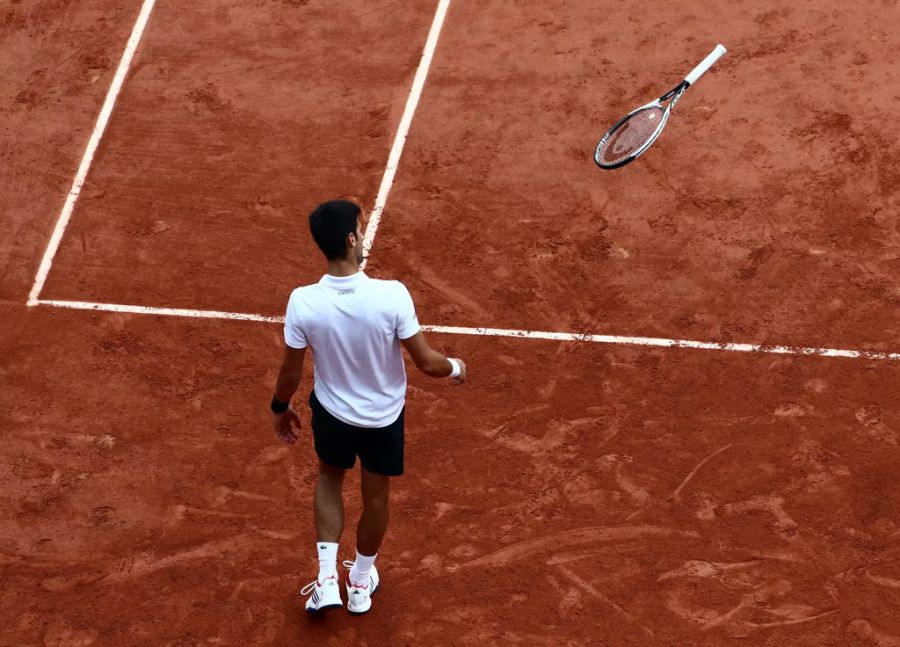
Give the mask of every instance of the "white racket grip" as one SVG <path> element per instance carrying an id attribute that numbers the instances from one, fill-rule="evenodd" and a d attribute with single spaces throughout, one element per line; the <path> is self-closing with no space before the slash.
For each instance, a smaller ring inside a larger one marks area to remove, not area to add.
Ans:
<path id="1" fill-rule="evenodd" d="M 726 49 L 722 44 L 717 44 L 713 51 L 698 65 L 685 77 L 685 81 L 689 84 L 693 84 L 720 58 L 726 53 Z"/>

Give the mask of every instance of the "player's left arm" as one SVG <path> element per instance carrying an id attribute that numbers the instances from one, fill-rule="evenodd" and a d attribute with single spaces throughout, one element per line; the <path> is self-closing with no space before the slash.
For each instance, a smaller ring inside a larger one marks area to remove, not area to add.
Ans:
<path id="1" fill-rule="evenodd" d="M 278 437 L 285 442 L 292 444 L 296 442 L 297 436 L 294 427 L 298 429 L 302 426 L 301 420 L 290 404 L 293 397 L 301 381 L 306 348 L 293 348 L 286 345 L 284 357 L 277 380 L 272 405 L 274 429 Z"/>

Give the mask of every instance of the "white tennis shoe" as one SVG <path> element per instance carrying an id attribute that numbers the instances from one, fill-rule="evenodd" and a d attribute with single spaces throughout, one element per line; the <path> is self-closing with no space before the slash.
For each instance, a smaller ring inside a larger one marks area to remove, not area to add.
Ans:
<path id="1" fill-rule="evenodd" d="M 340 587 L 336 576 L 331 576 L 321 581 L 314 581 L 303 587 L 300 592 L 301 595 L 310 595 L 305 604 L 305 610 L 310 613 L 314 613 L 326 609 L 343 607 L 343 605 L 340 594 Z"/>
<path id="2" fill-rule="evenodd" d="M 368 584 L 364 586 L 359 583 L 350 582 L 349 577 L 347 581 L 346 588 L 348 599 L 347 609 L 352 614 L 363 614 L 369 611 L 371 607 L 371 597 L 378 590 L 379 584 L 379 578 L 376 567 L 373 565 L 370 571 Z M 343 562 L 344 567 L 350 569 L 353 565 L 352 560 Z"/>

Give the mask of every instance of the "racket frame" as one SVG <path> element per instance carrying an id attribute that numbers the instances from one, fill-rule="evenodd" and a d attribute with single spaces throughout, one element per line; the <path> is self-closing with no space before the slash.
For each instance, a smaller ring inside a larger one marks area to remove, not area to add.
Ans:
<path id="1" fill-rule="evenodd" d="M 660 135 L 668 119 L 672 109 L 677 101 L 690 84 L 686 81 L 683 81 L 660 97 L 631 111 L 614 124 L 604 135 L 598 143 L 595 149 L 594 158 L 595 163 L 602 169 L 611 170 L 622 167 L 637 158 L 651 146 Z M 662 102 L 671 99 L 671 101 L 665 109 L 658 125 L 646 142 L 630 155 L 624 159 L 613 164 L 601 163 L 599 156 L 604 145 L 617 130 L 623 124 L 636 114 L 650 108 L 662 108 Z"/>
<path id="2" fill-rule="evenodd" d="M 619 168 L 631 162 L 645 152 L 655 141 L 661 133 L 675 105 L 684 92 L 704 74 L 727 50 L 719 43 L 679 84 L 658 98 L 633 110 L 618 121 L 607 131 L 595 147 L 594 160 L 598 167 L 607 170 L 611 170 Z M 640 111 L 655 107 L 662 109 L 662 102 L 672 99 L 663 111 L 663 115 L 658 126 L 644 144 L 628 157 L 621 161 L 614 164 L 605 164 L 600 161 L 599 154 L 604 145 L 620 126 Z"/>

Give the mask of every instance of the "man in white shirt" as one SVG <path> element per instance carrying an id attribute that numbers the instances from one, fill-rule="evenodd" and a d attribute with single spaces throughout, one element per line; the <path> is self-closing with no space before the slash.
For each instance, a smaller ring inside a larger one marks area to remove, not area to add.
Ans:
<path id="1" fill-rule="evenodd" d="M 360 457 L 363 510 L 358 524 L 356 561 L 343 563 L 350 568 L 347 579 L 348 611 L 358 614 L 367 612 L 380 579 L 373 563 L 388 525 L 389 479 L 403 474 L 404 410 L 407 382 L 400 344 L 406 348 L 419 371 L 433 377 L 449 377 L 452 384 L 463 384 L 467 368 L 462 360 L 449 358 L 430 348 L 420 329 L 411 296 L 402 282 L 370 279 L 359 268 L 363 258 L 362 211 L 355 203 L 340 200 L 323 203 L 309 215 L 311 234 L 327 259 L 328 271 L 317 284 L 294 289 L 288 304 L 284 331 L 285 353 L 271 406 L 277 437 L 293 445 L 302 422 L 289 404 L 300 382 L 306 348 L 314 349 L 315 385 L 309 397 L 314 444 L 320 462 L 314 505 L 318 538 L 319 576 L 302 590 L 308 612 L 343 606 L 337 575 L 337 549 L 344 522 L 342 487 L 345 473 Z"/>

